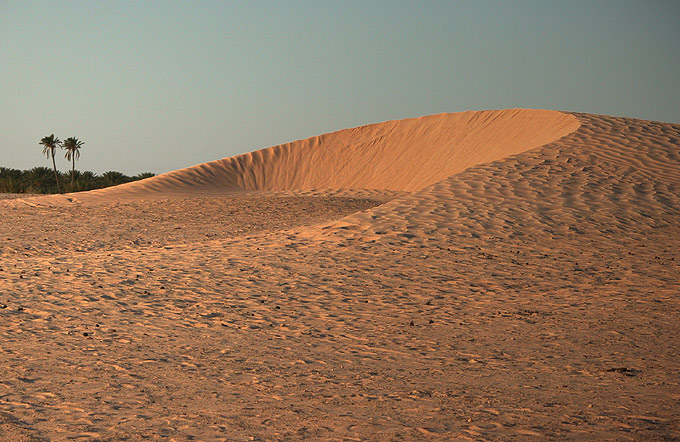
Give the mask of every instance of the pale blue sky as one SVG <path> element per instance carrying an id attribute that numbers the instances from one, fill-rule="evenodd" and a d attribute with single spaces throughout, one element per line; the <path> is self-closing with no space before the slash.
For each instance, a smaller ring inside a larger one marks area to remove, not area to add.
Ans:
<path id="1" fill-rule="evenodd" d="M 130 174 L 146 171 L 160 173 L 335 130 L 387 120 L 444 112 L 521 107 L 580 111 L 680 123 L 680 1 L 551 0 L 529 1 L 321 1 L 14 1 L 0 0 L 0 166 L 23 168 L 50 164 L 37 144 L 41 137 L 54 133 L 62 139 L 74 135 L 85 142 L 77 169 L 98 171 L 117 170 Z M 63 171 L 70 167 L 62 155 L 57 164 Z"/>

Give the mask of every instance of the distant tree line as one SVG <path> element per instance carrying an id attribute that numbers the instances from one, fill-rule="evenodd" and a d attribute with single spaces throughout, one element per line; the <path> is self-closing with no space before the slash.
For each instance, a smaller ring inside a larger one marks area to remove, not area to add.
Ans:
<path id="1" fill-rule="evenodd" d="M 52 159 L 53 170 L 46 167 L 37 167 L 27 170 L 22 170 L 0 167 L 0 193 L 37 193 L 41 194 L 56 193 L 62 193 L 62 186 L 66 192 L 72 192 L 85 191 L 112 186 L 156 176 L 152 173 L 143 173 L 131 177 L 116 171 L 109 171 L 99 175 L 89 171 L 80 172 L 75 169 L 75 162 L 80 158 L 80 150 L 85 143 L 74 137 L 67 138 L 63 143 L 53 134 L 42 138 L 38 144 L 43 146 L 43 153 L 48 159 Z M 55 152 L 58 147 L 66 150 L 65 158 L 73 164 L 70 172 L 62 173 L 56 169 Z M 60 183 L 66 183 L 63 187 Z"/>
<path id="2" fill-rule="evenodd" d="M 108 187 L 156 176 L 152 173 L 143 173 L 133 176 L 129 176 L 117 171 L 109 171 L 100 175 L 89 171 L 82 171 L 72 170 L 65 173 L 57 171 L 56 177 L 52 169 L 40 166 L 27 170 L 0 167 L 0 193 L 33 193 L 44 194 L 59 193 L 57 186 L 57 177 L 62 184 L 63 190 L 67 192 L 74 192 L 91 190 Z"/>

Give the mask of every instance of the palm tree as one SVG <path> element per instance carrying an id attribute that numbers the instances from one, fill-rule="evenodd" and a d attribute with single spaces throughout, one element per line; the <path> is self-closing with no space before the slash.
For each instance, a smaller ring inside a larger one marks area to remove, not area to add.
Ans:
<path id="1" fill-rule="evenodd" d="M 141 173 L 132 177 L 133 180 L 142 180 L 148 178 L 150 178 L 156 176 L 156 174 L 154 173 L 148 172 L 144 172 L 142 173 Z"/>
<path id="2" fill-rule="evenodd" d="M 23 171 L 16 169 L 8 168 L 4 167 L 0 167 L 0 192 L 9 193 L 24 193 L 24 187 L 22 181 Z"/>
<path id="3" fill-rule="evenodd" d="M 72 162 L 71 185 L 72 191 L 74 186 L 75 170 L 75 161 L 79 158 L 80 154 L 79 150 L 85 142 L 79 141 L 76 137 L 71 137 L 66 139 L 63 143 L 63 147 L 66 151 L 65 158 Z"/>
<path id="4" fill-rule="evenodd" d="M 47 157 L 49 159 L 51 155 L 52 158 L 54 173 L 57 185 L 57 189 L 58 193 L 61 193 L 59 182 L 58 172 L 57 172 L 55 159 L 54 154 L 56 148 L 61 146 L 60 140 L 53 135 L 47 136 L 42 138 L 39 145 L 44 145 L 43 152 Z"/>
<path id="5" fill-rule="evenodd" d="M 53 182 L 51 180 L 52 171 L 48 167 L 38 166 L 24 172 L 23 179 L 29 192 L 34 193 L 50 193 L 54 191 Z"/>
<path id="6" fill-rule="evenodd" d="M 66 173 L 62 175 L 63 180 L 66 180 L 71 182 L 69 189 L 68 188 L 69 192 L 75 192 L 80 190 L 78 186 L 80 179 L 81 172 L 77 170 L 71 170 Z"/>
<path id="7" fill-rule="evenodd" d="M 117 171 L 108 171 L 104 173 L 103 172 L 102 176 L 104 184 L 104 187 L 108 187 L 118 185 L 123 183 L 127 181 L 127 177 L 122 173 Z"/>
<path id="8" fill-rule="evenodd" d="M 78 191 L 85 191 L 94 189 L 100 187 L 98 182 L 102 178 L 91 171 L 84 171 L 77 176 L 78 183 Z"/>

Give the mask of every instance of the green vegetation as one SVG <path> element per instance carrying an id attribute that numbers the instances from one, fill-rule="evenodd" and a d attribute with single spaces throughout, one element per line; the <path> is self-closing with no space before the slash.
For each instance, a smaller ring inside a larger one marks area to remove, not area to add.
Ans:
<path id="1" fill-rule="evenodd" d="M 37 167 L 27 170 L 23 170 L 0 167 L 0 193 L 32 193 L 43 194 L 60 193 L 60 191 L 73 192 L 97 189 L 151 177 L 156 175 L 148 172 L 133 176 L 128 176 L 116 171 L 110 171 L 100 175 L 87 171 L 80 172 L 73 169 L 66 173 L 56 172 L 47 167 Z M 65 183 L 63 189 L 57 186 L 57 179 L 61 183 Z"/>
<path id="2" fill-rule="evenodd" d="M 80 149 L 84 143 L 76 138 L 75 137 L 71 137 L 64 140 L 62 147 L 66 150 L 65 158 L 70 161 L 72 161 L 71 183 L 71 187 L 74 188 L 74 182 L 76 173 L 75 168 L 75 162 L 80 156 Z"/>
<path id="3" fill-rule="evenodd" d="M 44 194 L 61 193 L 62 189 L 61 183 L 71 183 L 65 185 L 65 192 L 74 192 L 92 190 L 144 179 L 155 176 L 155 174 L 147 172 L 131 177 L 116 171 L 109 171 L 99 175 L 89 171 L 80 172 L 75 169 L 75 163 L 80 157 L 80 150 L 85 143 L 74 137 L 67 138 L 62 142 L 52 133 L 50 136 L 43 137 L 38 144 L 43 146 L 43 153 L 48 159 L 52 159 L 53 171 L 47 167 L 35 167 L 29 170 L 22 170 L 0 167 L 0 193 L 27 193 Z M 58 147 L 66 150 L 65 158 L 72 163 L 71 170 L 66 173 L 59 172 L 56 165 L 55 152 Z"/>
<path id="4" fill-rule="evenodd" d="M 38 145 L 43 145 L 43 154 L 47 155 L 48 160 L 51 156 L 52 159 L 54 174 L 56 181 L 57 192 L 61 193 L 60 189 L 59 176 L 56 166 L 55 157 L 55 151 L 57 147 L 61 147 L 61 143 L 59 139 L 54 136 L 54 133 L 49 136 L 43 137 Z"/>

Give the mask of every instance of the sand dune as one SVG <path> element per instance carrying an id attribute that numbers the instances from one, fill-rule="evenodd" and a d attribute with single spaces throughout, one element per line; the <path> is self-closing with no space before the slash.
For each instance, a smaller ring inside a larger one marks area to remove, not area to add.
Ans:
<path id="1" fill-rule="evenodd" d="M 87 193 L 0 201 L 3 222 L 0 252 L 0 440 L 310 440 L 674 440 L 680 438 L 680 323 L 680 125 L 598 115 L 527 110 L 509 110 L 436 115 L 350 129 L 176 171 L 137 183 Z"/>
<path id="2" fill-rule="evenodd" d="M 579 129 L 555 142 L 546 144 L 539 149 L 473 167 L 375 209 L 352 216 L 334 225 L 341 226 L 343 236 L 350 230 L 372 234 L 378 231 L 386 231 L 393 235 L 403 232 L 419 232 L 440 230 L 448 234 L 477 235 L 482 231 L 497 237 L 529 235 L 539 231 L 549 234 L 563 233 L 569 229 L 579 229 L 578 224 L 587 220 L 583 227 L 620 234 L 648 231 L 650 224 L 657 229 L 677 226 L 678 191 L 680 184 L 680 159 L 678 125 L 630 119 L 584 114 L 573 114 L 580 123 Z"/>
<path id="3" fill-rule="evenodd" d="M 141 181 L 101 190 L 48 198 L 40 201 L 106 201 L 110 199 L 131 199 L 164 197 L 170 194 L 221 193 L 228 191 L 277 191 L 327 189 L 372 189 L 402 191 L 418 190 L 472 166 L 496 160 L 540 146 L 564 136 L 579 126 L 578 119 L 557 111 L 513 109 L 513 110 L 468 112 L 436 115 L 374 124 L 318 136 L 179 170 Z"/>

